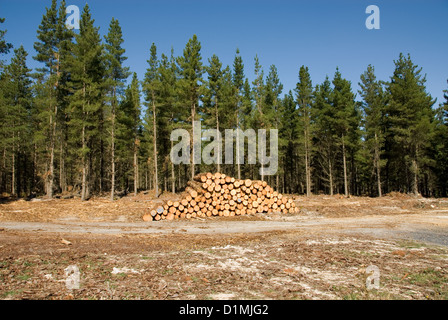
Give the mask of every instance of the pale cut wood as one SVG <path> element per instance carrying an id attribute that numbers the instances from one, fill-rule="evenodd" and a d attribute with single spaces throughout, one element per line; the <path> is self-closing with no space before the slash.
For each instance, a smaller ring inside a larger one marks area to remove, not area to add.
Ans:
<path id="1" fill-rule="evenodd" d="M 279 193 L 269 186 L 265 180 L 236 179 L 219 172 L 212 173 L 207 172 L 198 174 L 188 181 L 184 192 L 182 192 L 179 200 L 168 200 L 156 208 L 151 210 L 142 217 L 145 221 L 155 220 L 157 221 L 162 220 L 189 219 L 199 217 L 221 216 L 250 215 L 261 213 L 271 213 L 274 211 L 282 213 L 295 213 L 300 211 L 296 205 L 292 198 Z"/>
<path id="2" fill-rule="evenodd" d="M 173 213 L 169 213 L 166 217 L 166 220 L 174 220 L 175 215 Z"/>

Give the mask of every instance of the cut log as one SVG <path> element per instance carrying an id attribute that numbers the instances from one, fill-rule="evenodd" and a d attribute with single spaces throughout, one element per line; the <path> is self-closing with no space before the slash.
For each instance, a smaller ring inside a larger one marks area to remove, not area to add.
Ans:
<path id="1" fill-rule="evenodd" d="M 246 179 L 236 179 L 220 172 L 213 173 L 208 172 L 198 174 L 190 181 L 188 181 L 184 192 L 181 193 L 180 199 L 167 201 L 143 215 L 144 219 L 151 221 L 183 219 L 190 219 L 198 217 L 250 215 L 261 213 L 271 213 L 274 211 L 282 213 L 295 213 L 299 211 L 292 198 L 279 193 L 269 186 L 266 181 Z"/>

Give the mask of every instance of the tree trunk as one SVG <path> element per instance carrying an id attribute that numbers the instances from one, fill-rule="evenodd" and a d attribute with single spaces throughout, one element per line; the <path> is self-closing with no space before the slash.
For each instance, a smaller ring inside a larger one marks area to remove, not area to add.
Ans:
<path id="1" fill-rule="evenodd" d="M 49 170 L 49 174 L 47 174 L 47 197 L 52 200 L 53 194 L 54 170 L 54 156 L 55 142 L 56 128 L 56 124 L 57 106 L 55 106 L 54 109 L 54 114 L 55 120 L 53 120 L 53 114 L 50 115 L 50 120 L 49 122 L 51 131 L 50 136 L 50 149 Z M 51 95 L 50 98 L 51 100 Z"/>
<path id="2" fill-rule="evenodd" d="M 85 102 L 86 86 L 84 82 L 83 89 L 83 99 L 84 99 L 82 111 L 83 120 L 81 137 L 82 143 L 82 184 L 81 197 L 81 201 L 85 201 L 86 200 L 87 178 L 87 164 L 85 151 L 86 145 L 86 140 L 85 131 L 86 129 L 84 121 L 85 121 L 85 111 L 84 104 Z"/>
<path id="3" fill-rule="evenodd" d="M 382 197 L 381 178 L 380 158 L 379 153 L 379 147 L 377 134 L 375 131 L 375 164 L 376 168 L 377 180 L 378 193 L 379 197 Z"/>
<path id="4" fill-rule="evenodd" d="M 110 200 L 114 202 L 115 186 L 115 127 L 115 115 L 113 112 L 112 119 L 111 138 L 111 185 Z"/>
<path id="5" fill-rule="evenodd" d="M 329 177 L 330 191 L 330 195 L 331 195 L 335 194 L 333 192 L 333 178 L 332 165 L 330 157 L 329 157 L 328 161 L 329 169 Z"/>
<path id="6" fill-rule="evenodd" d="M 192 120 L 191 119 L 192 129 L 192 137 L 191 141 L 192 145 L 191 152 L 191 179 L 193 179 L 195 175 L 195 166 L 194 161 L 195 147 L 194 140 L 195 134 L 194 129 L 195 111 L 195 103 L 193 103 L 192 106 L 191 112 L 192 112 L 191 116 Z"/>
<path id="7" fill-rule="evenodd" d="M 110 200 L 114 202 L 115 186 L 115 174 L 116 176 L 115 167 L 115 127 L 116 107 L 115 102 L 116 92 L 116 88 L 114 85 L 113 89 L 112 104 L 112 112 L 111 139 L 111 189 Z"/>
<path id="8" fill-rule="evenodd" d="M 306 187 L 306 195 L 308 198 L 311 194 L 311 180 L 310 167 L 309 154 L 310 150 L 309 149 L 308 132 L 308 128 L 306 128 L 304 129 L 305 149 L 305 159 Z"/>
<path id="9" fill-rule="evenodd" d="M 148 190 L 148 171 L 146 168 L 145 173 L 145 190 Z"/>
<path id="10" fill-rule="evenodd" d="M 172 184 L 172 193 L 175 193 L 175 171 L 174 164 L 171 160 L 171 168 Z M 173 142 L 171 139 L 171 151 L 173 148 Z"/>
<path id="11" fill-rule="evenodd" d="M 215 104 L 216 122 L 217 129 L 218 145 L 218 153 L 216 158 L 217 164 L 217 172 L 221 172 L 220 162 L 221 154 L 221 141 L 219 138 L 220 134 L 219 133 L 219 122 L 218 105 L 218 101 L 216 97 L 215 99 Z"/>
<path id="12" fill-rule="evenodd" d="M 37 145 L 38 144 L 34 143 L 33 164 L 33 175 L 32 190 L 34 190 L 38 182 L 37 174 L 36 174 L 38 166 L 37 154 Z"/>
<path id="13" fill-rule="evenodd" d="M 134 194 L 136 197 L 138 190 L 139 174 L 138 167 L 138 163 L 137 150 L 138 152 L 137 143 L 135 139 L 134 144 L 134 161 L 133 165 L 134 169 Z"/>
<path id="14" fill-rule="evenodd" d="M 7 188 L 6 183 L 7 185 L 6 172 L 6 148 L 4 145 L 3 150 L 3 155 L 2 168 L 1 177 L 2 181 L 1 182 L 1 191 L 6 191 Z"/>
<path id="15" fill-rule="evenodd" d="M 155 170 L 154 175 L 155 195 L 156 199 L 159 195 L 158 184 L 158 170 L 157 151 L 157 137 L 156 118 L 156 108 L 154 98 L 154 93 L 153 95 L 153 103 L 152 101 L 153 109 L 153 133 L 154 141 L 153 145 L 154 149 L 154 166 Z"/>
<path id="16" fill-rule="evenodd" d="M 64 145 L 64 141 L 66 140 L 62 140 L 60 146 L 60 156 L 59 163 L 60 161 L 59 176 L 59 183 L 61 191 L 61 192 L 65 192 L 67 187 L 66 181 L 65 166 L 65 162 Z"/>
<path id="17" fill-rule="evenodd" d="M 419 194 L 418 187 L 418 165 L 416 159 L 413 159 L 412 162 L 413 181 L 413 192 L 416 196 L 417 195 Z"/>
<path id="18" fill-rule="evenodd" d="M 236 145 L 235 143 L 236 149 L 236 153 L 237 171 L 237 175 L 238 179 L 241 179 L 241 167 L 239 159 L 240 155 L 240 151 L 238 146 L 239 140 L 239 133 L 240 129 L 239 124 L 239 119 L 237 115 L 237 132 Z"/>
<path id="19" fill-rule="evenodd" d="M 12 170 L 11 187 L 11 193 L 13 196 L 16 192 L 15 187 L 16 182 L 15 181 L 15 148 L 14 143 L 13 141 L 12 155 L 12 160 L 11 158 L 12 164 Z M 13 134 L 13 139 L 14 141 L 14 132 Z"/>
<path id="20" fill-rule="evenodd" d="M 344 180 L 344 193 L 347 198 L 349 196 L 347 178 L 347 173 L 346 156 L 345 139 L 344 135 L 342 135 L 342 148 L 343 162 Z"/>
<path id="21" fill-rule="evenodd" d="M 50 126 L 51 130 L 50 143 L 50 155 L 49 172 L 48 179 L 47 197 L 52 200 L 53 195 L 54 173 L 54 153 L 55 149 L 56 131 L 57 107 L 57 103 L 55 103 L 54 109 L 54 113 L 50 117 Z M 57 63 L 56 66 L 56 72 L 57 76 L 55 85 L 56 89 L 58 85 L 59 71 L 59 54 L 56 53 L 55 55 Z M 50 102 L 51 100 L 51 92 L 50 94 Z M 54 120 L 52 119 L 54 115 Z"/>
<path id="22" fill-rule="evenodd" d="M 82 201 L 86 200 L 86 173 L 87 175 L 86 168 L 86 157 L 84 153 L 84 150 L 86 146 L 85 141 L 85 127 L 83 124 L 82 131 L 82 147 L 83 151 L 82 158 L 82 182 L 81 199 Z"/>

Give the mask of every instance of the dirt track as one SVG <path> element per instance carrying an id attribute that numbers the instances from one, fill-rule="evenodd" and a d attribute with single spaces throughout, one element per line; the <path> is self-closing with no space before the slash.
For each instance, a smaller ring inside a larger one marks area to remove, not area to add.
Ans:
<path id="1" fill-rule="evenodd" d="M 390 239 L 406 239 L 426 242 L 439 245 L 448 246 L 448 210 L 427 211 L 420 214 L 409 214 L 337 218 L 292 216 L 288 217 L 263 217 L 270 219 L 262 221 L 227 221 L 223 218 L 218 221 L 199 220 L 187 221 L 138 222 L 87 222 L 71 221 L 49 222 L 1 222 L 2 227 L 7 230 L 22 231 L 31 231 L 42 233 L 117 235 L 134 234 L 199 234 L 210 235 L 240 233 L 255 233 L 275 231 L 306 233 L 316 233 L 321 231 L 323 235 L 340 234 L 352 234 L 369 235 L 377 238 Z"/>
<path id="2" fill-rule="evenodd" d="M 220 218 L 203 220 L 144 222 L 136 208 L 147 207 L 146 199 L 130 198 L 113 203 L 103 200 L 81 203 L 75 200 L 65 201 L 10 202 L 0 205 L 0 297 L 4 299 L 274 299 L 448 299 L 448 204 L 447 200 L 419 199 L 399 195 L 379 200 L 367 198 L 314 197 L 306 201 L 298 196 L 297 201 L 302 210 L 298 215 L 263 215 L 230 219 Z M 75 264 L 80 270 L 80 289 L 69 290 L 66 286 L 64 268 Z M 380 272 L 380 289 L 368 290 L 366 286 L 366 267 L 376 265 Z"/>

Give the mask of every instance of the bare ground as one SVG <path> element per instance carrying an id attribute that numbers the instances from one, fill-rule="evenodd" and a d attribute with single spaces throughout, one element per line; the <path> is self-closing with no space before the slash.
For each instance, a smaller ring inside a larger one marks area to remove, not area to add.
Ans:
<path id="1" fill-rule="evenodd" d="M 389 195 L 380 199 L 361 197 L 345 198 L 338 196 L 294 197 L 302 212 L 294 215 L 266 214 L 249 217 L 202 219 L 179 221 L 142 222 L 141 217 L 155 203 L 150 194 L 124 197 L 114 202 L 100 198 L 81 203 L 78 199 L 61 200 L 13 201 L 7 200 L 0 204 L 0 299 L 448 299 L 448 200 L 419 198 L 398 194 Z M 75 264 L 80 270 L 80 289 L 67 289 L 64 269 Z M 368 290 L 366 267 L 376 265 L 380 272 L 380 288 Z"/>

